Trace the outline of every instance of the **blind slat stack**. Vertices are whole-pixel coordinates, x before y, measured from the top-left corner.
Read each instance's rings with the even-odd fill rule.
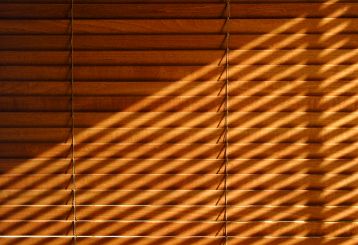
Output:
[[[225,244],[351,244],[357,243],[358,211],[357,159],[358,57],[358,3],[350,1],[259,0],[255,1],[231,0],[229,5],[221,0],[134,0],[75,0],[73,7],[69,0],[3,0],[0,9],[0,244],[75,244],[93,244]],[[76,200],[73,199],[72,153],[75,159]],[[77,222],[74,235],[73,209],[75,205]],[[225,156],[228,156],[227,175],[225,169]],[[230,5],[230,21],[226,19]],[[71,21],[71,7],[75,16]],[[70,116],[74,116],[73,130]]]

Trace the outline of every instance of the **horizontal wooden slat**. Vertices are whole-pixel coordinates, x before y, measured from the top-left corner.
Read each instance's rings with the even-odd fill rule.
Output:
[[[178,50],[136,51],[121,51],[114,50],[110,51],[79,51],[75,52],[73,57],[75,65],[221,65],[225,66],[225,52],[220,50]],[[306,49],[297,49],[293,50],[233,50],[229,55],[229,65],[270,64],[322,64],[326,65],[333,64],[355,64],[358,60],[358,54],[354,54],[351,49],[314,50]],[[66,65],[70,64],[70,51],[0,51],[1,58],[0,65]]]
[[[176,143],[172,144],[166,143],[148,143],[144,144],[136,143],[115,143],[111,144],[101,143],[85,143],[76,145],[76,156],[81,158],[84,157],[112,158],[116,157],[127,158],[161,158],[165,159],[172,158],[183,158],[196,159],[205,158],[216,159],[221,158],[223,144],[219,143]],[[282,158],[303,158],[308,159],[327,158],[350,159],[358,157],[356,152],[357,144],[347,143],[317,143],[313,144],[305,143],[236,143],[230,144],[229,157],[234,158]],[[61,143],[62,144],[50,143],[0,143],[0,158],[28,158],[35,157],[42,158],[51,157],[55,158],[68,157],[71,148],[71,144]]]
[[[88,96],[84,97],[75,97],[74,104],[75,111],[82,112],[150,112],[175,112],[179,111],[184,112],[217,112],[221,110],[224,102],[224,97],[220,96],[149,96],[144,99],[140,96],[116,96],[112,97],[100,96]],[[356,111],[358,101],[356,97],[346,96],[325,96],[323,100],[320,96],[234,96],[229,101],[229,111],[234,112],[238,110],[242,112],[292,112],[296,111],[303,112],[352,112]],[[62,112],[70,110],[70,98],[65,96],[52,97],[44,96],[40,100],[34,96],[28,96],[14,97],[2,96],[0,99],[0,109],[5,112],[16,111],[58,111]],[[174,113],[172,117],[178,117]]]
[[[102,128],[92,128],[88,129],[76,129],[75,131],[76,143],[93,142],[101,143],[120,142],[136,143],[147,142],[168,143],[183,142],[192,143],[207,142],[216,143],[223,133],[223,129],[207,129],[206,133],[201,133],[201,136],[191,137],[197,133],[198,129],[192,129],[180,128],[176,129],[170,128],[147,128],[141,133],[134,133],[138,130],[127,128],[118,129],[108,128],[110,129]],[[0,128],[0,142],[68,142],[71,134],[71,128],[52,128],[48,129],[40,128]]]
[[[148,33],[223,33],[225,30],[225,20],[181,20],[165,20],[165,23],[161,20],[98,20],[94,21],[88,20],[77,20],[74,24],[74,29],[75,33],[101,33],[105,34],[112,33],[118,34],[123,33],[131,33],[135,34]],[[324,25],[320,24],[324,18],[318,20],[314,19],[297,18],[293,19],[274,19],[263,21],[259,19],[230,19],[230,33],[296,33],[300,32],[309,33],[325,33],[340,25],[343,27],[339,32],[357,32],[355,19],[346,20],[342,19],[335,19],[334,24],[328,22],[332,18],[327,18],[328,23]],[[32,30],[30,25],[27,31],[38,33],[38,30]],[[51,26],[51,22],[48,24]]]
[[[223,192],[222,190],[178,190],[174,192],[166,190],[146,190],[135,191],[131,190],[112,190],[108,191],[88,190],[77,190],[76,201],[78,205],[84,204],[89,205],[97,204],[98,205],[138,205],[147,204],[170,205],[217,205],[222,203],[221,199]],[[0,203],[3,205],[66,205],[72,202],[72,190],[1,190],[0,195]]]
[[[41,158],[68,158],[71,150],[71,143],[38,143],[34,144],[28,143],[0,143],[1,147],[0,150],[0,154],[1,158],[32,158],[36,157]]]
[[[129,80],[146,81],[150,80],[173,81],[205,81],[210,80],[212,81],[223,80],[224,76],[224,67],[212,66],[200,67],[202,66],[123,66],[119,67],[115,66],[79,66],[74,69],[74,76],[77,81],[120,80]],[[331,65],[324,68],[318,65],[298,65],[294,66],[280,65],[268,65],[264,66],[254,65],[236,65],[229,70],[229,80],[251,80],[256,81],[269,80],[273,81],[280,80],[301,80],[304,78],[308,80],[323,80],[331,76],[333,81],[338,80],[352,80],[356,78],[356,74],[358,69],[358,65]],[[0,69],[0,79],[5,80],[31,81],[32,80],[69,80],[70,66],[2,66]]]
[[[59,159],[43,158],[21,159],[0,159],[0,172],[3,173],[25,174],[26,173],[30,174],[33,173],[43,174],[68,173],[69,170],[69,166],[71,166],[71,159],[69,158]]]
[[[37,96],[13,97],[8,97],[2,96],[0,99],[0,110],[4,112],[8,111],[8,112],[12,111],[16,112],[27,111],[34,111],[57,112],[66,112],[66,111],[70,112],[71,108],[71,104],[70,97],[66,96],[56,97],[42,97],[40,100]]]
[[[72,228],[72,221],[64,221],[60,222],[56,221],[46,221],[40,222],[32,221],[0,221],[0,234],[7,235],[43,235],[47,236],[54,235],[66,235],[71,234]]]
[[[83,4],[79,5],[75,5],[76,9],[75,16],[79,18],[159,18],[157,16],[169,18],[220,18],[224,17],[225,8],[224,4],[195,4],[195,0],[194,3],[186,4],[145,4],[93,4],[87,5]],[[322,9],[320,4],[315,3],[311,4],[291,4],[287,3],[274,5],[270,4],[260,4],[256,6],[253,4],[239,4],[233,3],[231,6],[232,18],[239,18],[272,17],[302,17],[302,12],[306,13],[305,16],[310,17],[319,17],[330,16],[337,9],[342,9],[342,14],[337,16],[352,17],[357,17],[356,13],[357,6],[351,3],[347,9],[347,4],[341,3],[336,3],[331,5],[327,8]]]
[[[240,245],[259,243],[261,242],[269,244],[271,243],[280,244],[285,244],[289,243],[311,245],[322,243],[329,245],[341,244],[345,244],[349,245],[354,244],[357,242],[357,238],[353,237],[335,237],[337,238],[331,237],[305,237],[299,236],[293,237],[287,236],[289,237],[258,237],[254,238],[242,237],[234,237],[228,240],[231,244]]]
[[[304,234],[306,236],[326,236],[330,237],[341,236],[355,236],[355,232],[357,224],[356,222],[303,222],[305,223],[297,222],[238,222],[228,223],[228,233],[231,235],[241,234],[239,235],[246,236],[243,234],[247,234],[247,236],[279,236],[277,235],[285,236],[285,235],[289,236],[300,235]]]
[[[136,1],[130,0],[77,0],[77,3],[85,4],[92,3],[90,4],[97,3],[141,3],[139,4],[148,3],[158,3],[162,2],[179,3],[177,2],[184,3],[193,3],[193,0],[134,0]],[[70,3],[70,1],[68,0],[51,0],[53,1],[45,0],[32,0],[33,3]],[[307,3],[307,0],[269,0],[273,3],[292,2],[300,2]],[[221,0],[195,0],[195,2],[204,3],[222,3]],[[316,3],[320,3],[333,4],[330,0],[311,0],[310,3],[314,2]],[[20,3],[29,3],[25,0],[2,0],[7,3],[9,2]],[[233,2],[242,3],[248,3],[248,0],[233,0]],[[354,3],[354,1],[352,0],[342,0],[338,2],[349,3]],[[256,0],[255,3],[265,3],[268,1],[266,0]]]
[[[144,221],[136,222],[91,222],[79,221],[77,224],[77,230],[79,235],[100,235],[143,236],[147,235],[158,236],[215,236],[222,226],[221,222],[157,222],[153,221],[143,222]],[[279,235],[283,236],[287,235],[292,236],[304,233],[308,236],[326,236],[330,237],[345,236],[354,236],[357,223],[335,222],[329,222],[325,223],[319,222],[307,222],[303,223],[287,222],[234,222],[228,224],[228,231],[231,236],[238,233],[250,237],[260,236],[273,234],[277,236]],[[56,235],[65,234],[71,230],[71,222],[60,222],[52,221],[36,222],[14,221],[2,221],[0,224],[1,233],[5,233],[13,235],[50,235]],[[99,228],[106,224],[106,229]]]
[[[156,111],[160,112],[171,111],[184,111],[201,112],[210,111],[215,112],[219,111],[223,102],[223,96],[192,96],[152,97],[148,97],[144,103],[142,96],[126,96],[104,97],[84,97],[77,97],[74,101],[74,109],[77,111],[91,111],[95,112],[116,111]],[[40,101],[37,96],[10,97],[2,96],[0,99],[0,110],[5,111],[47,111],[51,112],[58,111],[69,111],[71,107],[70,101],[70,97],[66,96],[51,97],[47,96],[43,96]]]
[[[40,50],[70,50],[70,35],[1,35],[0,46],[0,50],[33,50],[31,49]]]
[[[54,142],[52,143],[70,142],[71,134],[71,128],[0,128],[0,142]]]
[[[45,238],[37,237],[0,237],[0,243],[6,245],[16,244],[21,245],[30,245],[43,244],[50,243],[54,245],[67,245],[71,243],[74,239],[71,237],[43,237]]]
[[[155,49],[225,49],[225,35],[74,35],[74,46],[75,50],[98,50]],[[287,49],[300,48],[304,47],[312,49],[325,49],[328,47],[336,48],[355,49],[358,45],[358,41],[357,34],[341,34],[336,34],[322,36],[318,34],[283,34],[239,35],[230,35],[230,49],[274,49],[283,48]],[[70,50],[70,35],[2,35],[0,42],[0,50]]]
[[[74,53],[74,63],[77,65],[128,65],[144,65],[148,64],[157,65],[176,65],[180,64],[193,65],[201,65],[208,64],[212,62],[216,64],[224,63],[219,61],[226,55],[224,51],[215,50],[179,51],[173,50],[159,51],[79,51]],[[70,51],[64,51],[2,51],[0,54],[3,58],[0,63],[5,65],[18,64],[16,65],[23,64],[31,65],[40,64],[69,64]]]
[[[76,177],[76,187],[80,189],[116,190],[118,189],[139,190],[212,190],[224,188],[224,174],[207,174],[203,175],[199,174],[124,174],[78,174]],[[350,189],[357,188],[357,177],[343,174],[245,174],[230,174],[227,180],[227,189],[232,190],[242,189],[244,190],[269,189],[273,190],[286,189]],[[62,189],[71,188],[71,174],[40,174],[16,175],[2,174],[0,185],[2,189]]]
[[[358,169],[356,165],[357,160],[353,159],[231,159],[230,161],[229,159],[228,170],[229,173],[258,173],[256,174],[265,173],[318,173],[322,174],[331,173],[339,173],[354,174]]]
[[[218,245],[222,244],[225,238],[217,236],[215,237],[199,237],[193,238],[171,237],[77,237],[77,244],[83,245],[92,244],[115,245],[138,244],[138,245],[153,244],[177,245],[181,244],[196,245]],[[307,245],[314,245],[318,243],[323,243],[329,245],[344,244],[349,245],[353,245],[357,243],[357,238],[351,237],[335,237],[337,238],[329,237],[258,237],[254,238],[236,237],[229,237],[230,244],[239,245],[253,244],[256,242],[285,244],[283,243],[299,243]],[[66,245],[74,241],[72,238],[64,238],[60,237],[46,238],[31,237],[25,238],[10,238],[0,237],[1,244],[7,245],[11,245],[15,243],[19,245],[30,245],[50,243],[56,245]]]
[[[134,35],[75,35],[74,40],[74,45],[75,49],[85,50],[118,49],[209,49],[225,49],[225,35]],[[327,47],[344,48],[356,48],[358,45],[356,34],[343,34],[337,33],[333,35],[327,35],[322,38],[322,35],[312,34],[277,34],[245,35],[239,35],[231,34],[229,45],[230,49],[262,49],[295,48],[302,47],[302,43],[307,48],[319,48],[326,49]],[[25,43],[27,37],[20,38],[15,39],[8,36],[1,41],[10,48],[28,47],[32,45],[36,45],[35,41]],[[45,38],[42,37],[42,41],[47,45],[52,45],[47,43]],[[11,41],[16,43],[19,46],[13,47]]]
[[[223,127],[223,112],[115,112],[76,112],[75,123],[76,127],[127,127],[131,128],[136,127]],[[353,112],[271,112],[230,112],[228,119],[231,127],[293,127],[355,127],[358,122],[358,114]],[[70,112],[0,112],[1,117],[0,126],[5,127],[71,127],[70,120]]]
[[[76,20],[74,23],[74,34],[173,34],[177,33],[190,34],[216,34],[225,32],[225,20],[221,19],[214,20],[212,19],[186,19],[146,20]],[[297,18],[293,19],[272,19],[263,21],[259,19],[230,19],[230,33],[246,33],[244,34],[256,33],[328,33],[338,26],[342,27],[338,32],[343,33],[358,32],[357,24],[355,19],[345,20],[346,19],[332,18],[312,19],[306,18]],[[69,32],[70,21],[66,20],[0,20],[0,34],[64,34]],[[333,23],[328,20],[334,19]]]
[[[223,190],[177,190],[174,192],[171,190],[111,190],[107,191],[91,190],[77,190],[77,204],[95,205],[217,205],[224,204],[223,195]],[[233,205],[324,205],[358,205],[357,190],[230,190],[228,193],[228,204]],[[72,197],[71,190],[1,190],[0,195],[0,203],[3,205],[31,205],[65,205],[72,202]]]
[[[0,18],[9,18],[13,19],[30,18],[38,18],[55,19],[68,18],[70,11],[70,4],[65,4],[65,1],[59,4],[36,4],[28,1],[28,3],[22,3],[20,4],[16,3],[10,4],[12,3],[1,3]]]
[[[73,218],[73,209],[72,205],[65,205],[43,206],[33,206],[11,205],[2,205],[0,208],[0,219],[3,220],[57,220],[61,223],[61,220],[67,220],[71,221]]]
[[[160,205],[148,206],[143,205],[125,206],[92,206],[78,205],[76,208],[78,220],[125,220],[132,221],[141,220],[196,221],[215,221],[222,220],[225,207],[221,206],[164,206]],[[331,222],[344,221],[356,221],[358,218],[358,210],[357,206],[350,207],[342,206],[257,206],[227,206],[227,216],[229,221],[262,221],[266,220],[279,221],[327,221]],[[0,216],[2,220],[72,220],[72,205],[54,206],[27,206],[5,205],[0,208]]]
[[[192,96],[203,95],[223,95],[224,82],[212,81],[202,81],[198,82],[180,81],[175,82],[171,81],[150,81],[140,82],[132,81],[128,82],[124,81],[113,82],[107,81],[92,81],[88,82],[84,81],[74,83],[73,91],[75,96],[86,96],[91,95],[95,96],[102,95],[110,96],[131,95],[137,96],[164,95]],[[310,81],[299,80],[295,81],[229,81],[229,96],[246,95],[353,95],[358,94],[358,88],[353,81],[338,80],[333,82],[328,83],[323,81]],[[48,82],[24,81],[3,81],[0,85],[1,90],[0,95],[65,95],[70,96],[71,92],[71,85],[69,81],[52,81]],[[345,82],[345,86],[341,85]]]
[[[174,3],[168,4],[145,4],[141,3],[133,4],[122,4],[119,2],[116,4],[75,4],[75,18],[169,18],[224,18],[225,4],[196,4],[195,2],[187,4]],[[302,12],[307,17],[327,17],[333,15],[336,9],[341,9],[343,13],[334,16],[341,17],[357,17],[357,11],[358,7],[354,3],[348,4],[339,3],[333,3],[324,8],[318,3],[284,3],[272,5],[267,3],[255,5],[253,4],[240,4],[232,3],[231,8],[233,18],[282,17],[302,17]],[[2,10],[0,13],[0,18],[64,18],[68,17],[69,8],[69,4],[2,4]]]
[[[134,236],[138,235],[169,236],[208,236],[223,235],[221,230],[222,224],[218,222],[194,222],[196,223],[190,222],[141,222],[143,221],[135,222],[123,222],[100,222],[96,223],[92,222],[77,222],[77,228],[78,234],[83,235],[93,234],[98,235],[115,235]],[[99,227],[105,224],[107,228],[100,230]]]
[[[198,143],[210,143],[223,142],[224,128],[205,128],[205,131],[194,128],[146,128],[142,132],[135,128],[76,128],[75,133],[76,143],[89,143],[93,142],[100,143]],[[358,141],[358,128],[303,128],[269,128],[232,128],[228,134],[228,139],[229,143],[241,142],[242,143],[272,143],[276,142],[287,143],[293,142],[314,143],[353,143]],[[70,142],[71,128],[0,128],[0,142]]]
[[[2,111],[0,114],[1,119],[0,122],[1,127],[15,127],[13,126],[20,127],[71,127],[71,123],[70,118],[71,118],[70,111],[66,112],[39,112],[35,113],[29,112],[6,112]]]
[[[10,175],[2,174],[0,179],[0,183],[1,189],[45,189],[49,190],[62,189],[71,189],[71,175],[69,174],[38,175],[34,175],[30,174],[26,175]]]
[[[222,167],[225,162],[221,159],[196,159],[192,160],[188,159],[126,159],[104,158],[94,158],[88,159],[79,157],[76,161],[76,173],[81,174],[147,174],[151,173],[160,174],[205,174],[224,173]],[[265,173],[284,173],[288,174],[295,173],[302,173],[319,174],[332,173],[355,174],[358,170],[357,159],[229,159],[228,169],[228,173],[233,174],[249,174],[254,173],[258,174]],[[71,159],[45,159],[47,158],[35,159],[0,159],[0,169],[1,173],[16,174],[45,174],[68,173],[71,165]]]
[[[143,112],[139,113],[127,112],[118,112],[114,114],[113,112],[76,112],[75,123],[76,127],[91,127],[95,125],[105,127],[119,127],[123,126],[134,127],[148,127],[152,126],[161,127],[218,127],[223,117],[223,112],[169,112],[165,113],[161,112]],[[0,112],[1,119],[0,124],[3,127],[71,127],[70,120],[70,112],[35,112]],[[173,116],[174,113],[176,116],[175,120],[163,120]],[[198,117],[205,119],[203,120],[194,120]]]

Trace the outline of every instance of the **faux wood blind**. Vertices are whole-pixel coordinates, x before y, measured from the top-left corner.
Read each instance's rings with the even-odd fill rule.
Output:
[[[206,244],[358,244],[358,156],[357,152],[358,94],[358,2],[331,0],[318,1],[286,0],[227,1],[214,0],[1,0],[0,8],[0,244]]]

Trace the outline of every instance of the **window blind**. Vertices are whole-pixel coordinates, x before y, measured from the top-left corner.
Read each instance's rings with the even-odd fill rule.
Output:
[[[185,0],[104,0],[30,0],[3,0],[0,5],[0,243],[5,244],[318,244],[355,244],[357,225],[357,98],[358,3],[350,1],[259,0],[255,1]]]

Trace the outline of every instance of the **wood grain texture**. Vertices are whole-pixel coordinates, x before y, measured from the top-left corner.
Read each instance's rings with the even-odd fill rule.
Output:
[[[357,165],[358,132],[357,95],[358,6],[356,1],[304,0],[232,0],[230,4],[230,22],[226,18],[226,3],[220,0],[75,0],[73,34],[71,38],[71,2],[67,0],[2,0],[0,9],[0,245],[73,244],[74,201],[76,205],[76,226],[77,244],[161,244],[176,245],[183,244],[216,245],[223,244],[227,227],[228,244],[281,244],[314,245],[356,244],[358,218]],[[227,31],[231,36],[226,43]]]
[[[77,20],[74,23],[74,33],[77,34],[195,34],[211,34],[226,33],[225,20],[217,19],[201,19],[149,20],[106,20],[100,19],[98,20]],[[357,21],[354,19],[346,20],[337,18],[333,21],[335,25],[331,24],[331,18],[321,20],[306,18],[296,18],[294,19],[272,19],[264,21],[257,19],[232,19],[229,32],[235,34],[259,34],[272,33],[276,34],[315,33],[328,33],[334,26],[342,26],[340,33],[358,32]],[[0,34],[67,34],[70,27],[70,21],[66,20],[0,20]],[[322,21],[329,23],[323,26]]]

